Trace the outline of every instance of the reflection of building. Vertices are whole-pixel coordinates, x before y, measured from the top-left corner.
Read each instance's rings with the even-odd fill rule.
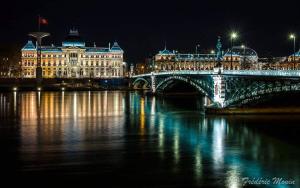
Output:
[[[124,77],[123,56],[123,51],[116,41],[112,47],[96,47],[96,44],[92,47],[87,47],[82,39],[81,39],[77,30],[71,30],[65,41],[63,41],[61,47],[51,46],[42,46],[41,65],[44,78],[88,78],[111,77]],[[37,56],[37,50],[32,41],[30,41],[22,48],[22,69],[23,77],[33,78],[36,76]]]
[[[155,71],[182,70],[212,70],[216,66],[217,60],[216,54],[182,54],[174,51],[170,51],[165,48],[164,50],[159,52],[155,57]],[[231,55],[231,49],[226,52],[222,57],[220,62],[225,70],[231,69],[231,65],[232,63],[232,70],[248,69],[254,69],[258,59],[257,53],[253,50],[249,48],[243,47],[233,47]],[[232,56],[232,61],[230,60]]]
[[[9,77],[9,71],[10,73],[9,68],[9,62],[7,57],[0,57],[0,77]]]

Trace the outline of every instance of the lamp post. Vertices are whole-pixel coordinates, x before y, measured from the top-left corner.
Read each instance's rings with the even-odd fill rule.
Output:
[[[37,51],[37,58],[36,75],[37,83],[38,85],[41,84],[43,75],[42,74],[41,59],[42,47],[41,49],[42,38],[49,36],[51,34],[44,32],[31,32],[33,33],[29,33],[29,37],[30,36],[34,37],[37,41],[37,47],[36,45]]]
[[[211,50],[210,53],[212,56],[213,54],[213,58],[214,68],[216,66],[215,63],[215,50]]]
[[[230,36],[231,44],[231,57],[230,61],[231,60],[230,68],[232,71],[233,67],[233,43],[234,41],[238,36],[236,32],[232,32]]]
[[[244,66],[240,66],[244,69],[245,69],[245,54],[246,46],[245,45],[241,45],[241,47],[243,50],[243,61],[242,65]]]
[[[295,56],[296,50],[295,52],[296,48],[295,50],[296,40],[296,35],[294,34],[290,34],[290,37],[289,37],[292,41],[293,39],[293,68],[295,71]]]
[[[200,47],[200,44],[197,44],[195,48],[196,50],[195,49],[195,54],[199,53],[198,52],[198,47]]]

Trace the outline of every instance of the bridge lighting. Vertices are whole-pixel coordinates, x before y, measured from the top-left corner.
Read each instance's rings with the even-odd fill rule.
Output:
[[[19,89],[17,87],[13,87],[12,89],[13,91],[17,91]]]
[[[41,91],[41,87],[37,87],[37,91]]]
[[[296,35],[294,34],[290,34],[289,38],[292,40],[293,40],[293,53],[294,51],[293,56],[293,69],[295,69],[295,60],[296,46]]]
[[[233,39],[235,39],[239,36],[238,35],[236,32],[232,32],[230,36],[232,40]]]
[[[215,51],[213,50],[212,49],[210,53],[212,54],[215,54]]]
[[[197,44],[195,48],[196,48],[195,51],[196,54],[198,54],[198,49],[200,46],[200,44]]]
[[[296,38],[295,34],[290,34],[289,38],[291,39],[295,39]]]

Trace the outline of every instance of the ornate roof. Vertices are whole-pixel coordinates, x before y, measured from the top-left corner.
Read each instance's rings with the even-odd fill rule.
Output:
[[[36,48],[32,41],[30,40],[29,40],[26,45],[21,49],[24,50],[36,50]]]
[[[123,51],[120,47],[117,42],[114,42],[114,43],[110,50],[113,51],[119,51],[123,52]]]
[[[94,46],[95,47],[86,47],[84,42],[79,35],[79,34],[78,30],[73,29],[72,31],[71,29],[66,39],[62,42],[62,46],[53,46],[55,45],[47,46],[41,46],[42,53],[43,52],[49,52],[58,53],[62,52],[63,49],[68,48],[78,48],[84,50],[85,50],[86,53],[102,53],[115,52],[119,52],[123,53],[123,51],[120,47],[117,42],[114,42],[113,46],[111,48],[107,47],[96,47],[95,43]],[[29,40],[26,45],[21,49],[23,50],[37,50],[35,46],[32,41]]]
[[[232,56],[251,56],[258,57],[257,53],[253,49],[246,47],[239,46],[235,46],[231,49],[231,48],[227,50],[227,52],[223,55],[226,56],[231,56],[231,52],[232,50]]]
[[[170,51],[165,48],[164,50],[160,51],[159,52],[160,55],[174,55],[175,53]]]
[[[296,57],[300,57],[300,49],[299,51],[294,54],[294,53],[291,55],[289,56],[294,56],[295,54]]]

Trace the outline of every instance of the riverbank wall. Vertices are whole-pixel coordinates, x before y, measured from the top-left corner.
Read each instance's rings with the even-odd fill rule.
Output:
[[[68,78],[46,78],[42,79],[41,83],[37,83],[36,79],[28,78],[2,78],[0,81],[0,91],[10,91],[14,90],[23,91],[48,90],[50,91],[55,90],[73,90],[71,91],[80,90],[78,91],[85,90],[128,90],[129,80],[128,78],[86,78],[82,79]]]

